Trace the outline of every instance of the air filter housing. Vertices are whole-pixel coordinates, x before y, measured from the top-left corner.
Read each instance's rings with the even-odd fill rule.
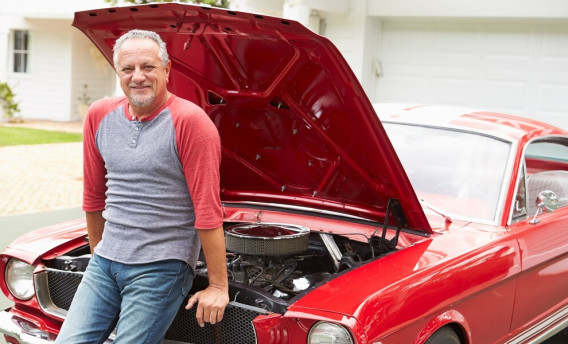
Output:
[[[226,244],[227,250],[236,253],[250,255],[276,256],[297,254],[308,249],[309,243],[309,229],[301,226],[281,224],[239,224],[227,227],[226,232]]]

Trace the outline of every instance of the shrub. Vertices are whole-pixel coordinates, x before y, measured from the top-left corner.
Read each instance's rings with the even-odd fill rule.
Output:
[[[0,104],[3,110],[4,116],[8,118],[8,120],[13,121],[15,118],[16,113],[20,112],[19,105],[15,99],[15,95],[10,86],[5,82],[0,82]]]

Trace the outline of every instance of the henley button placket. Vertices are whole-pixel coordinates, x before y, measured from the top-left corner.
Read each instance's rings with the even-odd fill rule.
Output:
[[[130,145],[132,148],[136,148],[139,140],[140,134],[140,122],[135,120],[132,121],[133,125],[133,129],[131,137]]]

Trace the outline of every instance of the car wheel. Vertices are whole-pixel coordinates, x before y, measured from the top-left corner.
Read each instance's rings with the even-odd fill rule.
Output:
[[[461,344],[458,336],[454,330],[449,327],[443,327],[435,332],[426,342],[426,344]]]

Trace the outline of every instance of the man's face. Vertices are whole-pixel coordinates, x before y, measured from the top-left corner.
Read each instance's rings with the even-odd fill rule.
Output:
[[[132,106],[140,108],[144,108],[158,106],[163,103],[165,95],[167,94],[167,83],[169,75],[171,63],[169,62],[164,68],[159,57],[159,47],[152,39],[131,39],[124,42],[119,51],[117,57],[117,70],[122,90],[129,100]]]

